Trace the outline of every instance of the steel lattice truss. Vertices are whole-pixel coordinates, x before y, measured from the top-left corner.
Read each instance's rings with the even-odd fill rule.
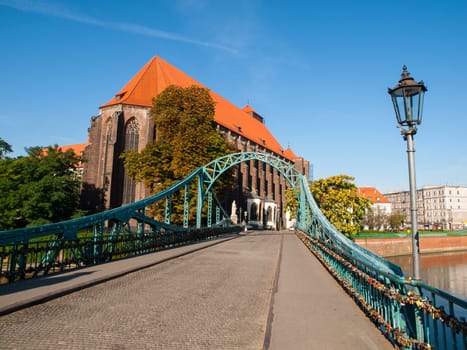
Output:
[[[257,160],[268,164],[277,170],[295,190],[299,204],[296,225],[297,234],[343,287],[391,341],[404,349],[427,349],[432,344],[441,349],[467,349],[467,322],[455,315],[455,310],[467,310],[467,302],[447,293],[413,280],[406,280],[400,268],[354,243],[337,230],[320,211],[310,191],[308,181],[292,164],[270,154],[251,152],[242,152],[219,158],[196,170],[187,177],[164,191],[134,203],[99,213],[63,222],[40,226],[0,232],[0,283],[11,282],[55,271],[59,271],[146,253],[182,244],[187,244],[223,234],[239,232],[241,227],[232,223],[213,192],[213,185],[226,171],[243,162]],[[181,225],[172,225],[173,200],[183,198],[183,220]],[[150,207],[156,204],[165,208],[162,220],[156,220],[151,214]],[[196,201],[190,201],[192,189],[196,189]],[[449,306],[449,312],[440,306],[439,301]],[[193,211],[189,209],[192,202],[197,202]],[[190,220],[190,214],[196,218]]]
[[[212,190],[214,183],[229,169],[241,163],[256,160],[266,163],[277,170],[299,194],[299,209],[297,215],[297,227],[315,237],[323,239],[336,249],[349,256],[379,269],[383,272],[401,275],[400,269],[355,244],[335,229],[324,216],[318,208],[309,190],[307,179],[289,162],[270,154],[254,152],[240,152],[219,158],[196,170],[184,179],[167,189],[161,192],[137,202],[95,214],[59,223],[0,232],[0,245],[12,244],[23,246],[32,240],[47,237],[54,237],[49,245],[50,249],[41,259],[43,264],[52,264],[57,257],[58,249],[66,243],[73,247],[75,242],[79,240],[81,231],[91,233],[92,240],[97,243],[92,245],[92,254],[111,254],[115,247],[109,244],[100,246],[97,242],[105,241],[106,237],[115,240],[127,237],[155,234],[180,233],[191,230],[233,225],[228,219],[228,215],[221,206]],[[184,200],[183,225],[175,225],[171,223],[173,197],[181,193]],[[195,224],[190,228],[190,190],[197,187],[196,193]],[[165,207],[163,220],[157,220],[151,216],[149,208],[156,203],[162,203]],[[71,249],[74,256],[93,255],[77,245],[77,247]]]

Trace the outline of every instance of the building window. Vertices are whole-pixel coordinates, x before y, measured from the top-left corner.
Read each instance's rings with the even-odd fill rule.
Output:
[[[252,203],[251,205],[250,212],[250,218],[252,221],[256,221],[258,220],[258,216],[257,214],[258,208],[256,203]]]
[[[268,221],[272,221],[273,218],[272,213],[272,207],[270,206],[268,206],[266,214],[266,219],[265,217],[266,224]]]
[[[138,150],[139,136],[139,125],[136,119],[132,118],[127,122],[125,129],[124,150]],[[123,191],[122,204],[126,204],[131,203],[135,201],[136,183],[129,177],[126,169],[124,169],[123,187]]]

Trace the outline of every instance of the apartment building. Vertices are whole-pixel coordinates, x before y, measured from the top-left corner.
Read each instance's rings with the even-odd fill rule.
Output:
[[[439,229],[446,230],[458,230],[467,226],[467,187],[457,186],[446,186],[426,186],[417,190],[416,195],[418,222],[419,228],[431,229],[435,230]],[[388,198],[392,205],[392,210],[402,212],[406,217],[406,224],[411,225],[410,206],[410,191],[395,191],[384,194]]]

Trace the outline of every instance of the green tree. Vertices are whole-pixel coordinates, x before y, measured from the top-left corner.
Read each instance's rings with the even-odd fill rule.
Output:
[[[296,219],[299,205],[298,198],[297,200],[299,193],[299,189],[298,189],[290,187],[286,189],[285,196],[286,197],[285,202],[285,211],[289,211],[290,213],[290,219]]]
[[[388,224],[388,216],[385,211],[380,208],[376,207],[377,208],[371,208],[367,211],[366,216],[362,221],[362,224],[368,227],[368,230],[378,230],[376,231],[384,230]]]
[[[1,138],[0,139],[0,159],[4,158],[7,153],[9,153],[13,152],[13,150],[10,144],[9,144]]]
[[[216,130],[214,123],[215,105],[207,89],[196,86],[191,86],[186,88],[170,85],[153,100],[153,106],[150,111],[151,116],[155,122],[157,133],[155,142],[149,143],[140,153],[134,150],[125,152],[122,156],[126,168],[130,177],[137,181],[141,181],[154,193],[160,192],[189,175],[194,170],[219,157],[233,152],[235,148],[224,140],[223,136]],[[173,198],[174,209],[183,208],[183,203],[182,199]],[[224,176],[224,182],[220,181],[216,188],[229,183],[228,176]],[[155,207],[154,214],[160,217],[160,211]],[[193,188],[191,193],[195,194],[197,189]]]
[[[400,230],[405,221],[405,215],[399,211],[397,210],[396,210],[391,212],[388,217],[388,226],[389,224],[391,230],[394,231]]]
[[[346,175],[340,175],[314,181],[311,185],[310,189],[320,209],[332,224],[342,233],[349,237],[356,235],[361,229],[361,222],[365,216],[366,210],[370,208],[370,201],[367,199],[358,195],[357,186],[353,183],[354,177]]]
[[[0,191],[2,195],[0,199],[0,230],[4,230],[44,224],[65,220],[70,218],[75,214],[79,199],[80,181],[76,175],[76,166],[81,159],[70,150],[64,152],[55,146],[46,149],[39,147],[27,148],[27,156],[12,159],[8,158],[0,159]]]

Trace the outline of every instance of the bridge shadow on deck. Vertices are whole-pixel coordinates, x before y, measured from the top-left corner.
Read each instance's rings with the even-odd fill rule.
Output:
[[[52,286],[58,284],[65,283],[68,281],[95,273],[95,271],[80,270],[75,270],[67,272],[62,272],[51,275],[44,276],[16,282],[5,285],[0,286],[0,296],[7,295],[33,289],[40,288],[47,286]]]
[[[226,241],[240,237],[238,234],[232,235],[231,234],[194,244],[182,246],[147,254],[113,261],[106,263],[49,275],[0,286],[0,316],[4,315],[66,295],[125,275],[134,272],[156,265],[160,263],[216,245]]]
[[[292,231],[249,231],[236,236],[163,251],[74,271],[50,278],[25,281],[31,283],[30,288],[24,289],[25,284],[12,284],[9,290],[0,288],[0,315],[5,314],[55,298],[123,275],[233,239],[252,238],[280,237],[281,243],[280,252],[271,269],[275,274],[275,280],[270,290],[271,296],[269,318],[264,320],[264,349],[298,349],[394,349],[391,345],[324,268]],[[266,241],[261,239],[254,242]]]

